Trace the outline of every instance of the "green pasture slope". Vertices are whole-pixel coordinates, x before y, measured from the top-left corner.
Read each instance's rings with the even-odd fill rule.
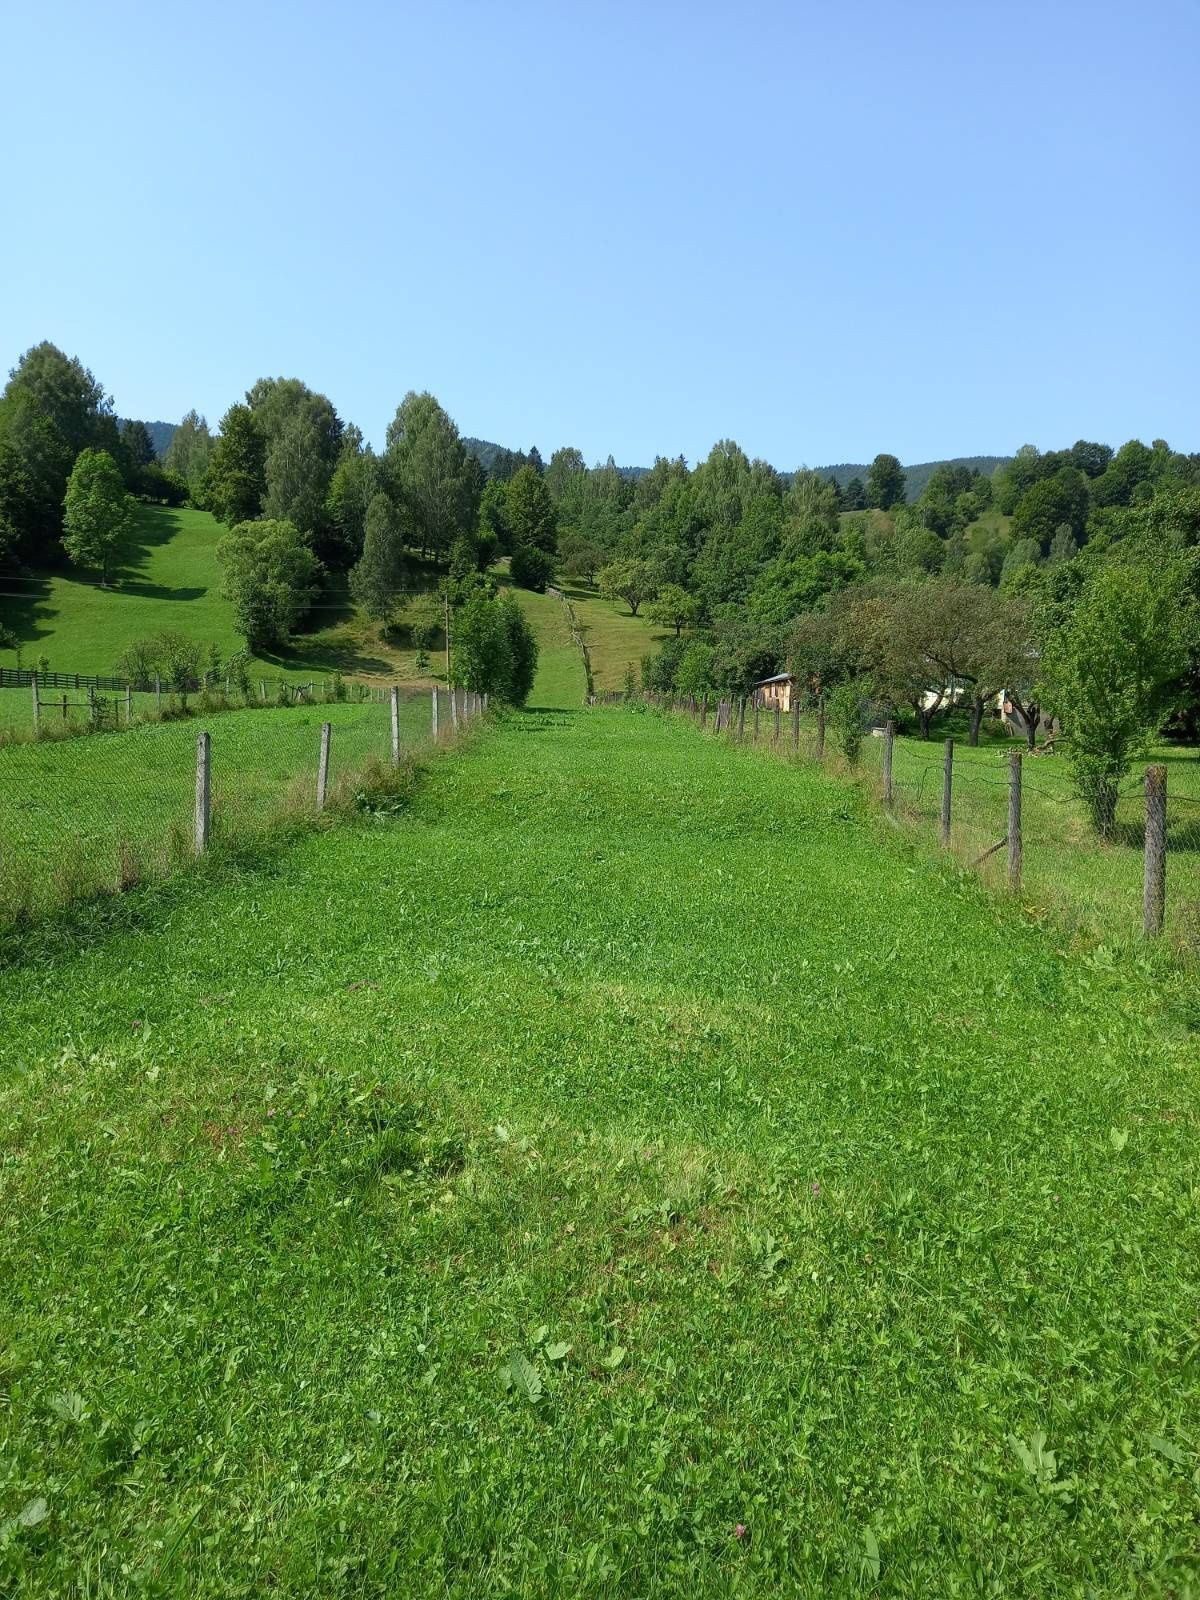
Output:
[[[1198,1081],[1190,1023],[1137,973],[1063,952],[1049,935],[879,825],[855,794],[815,771],[762,760],[651,713],[579,708],[561,656],[561,684],[429,773],[406,814],[309,837],[257,869],[227,865],[116,901],[68,931],[36,933],[0,978],[0,1136],[4,1246],[0,1586],[7,1595],[392,1596],[1196,1595],[1200,1447]]]

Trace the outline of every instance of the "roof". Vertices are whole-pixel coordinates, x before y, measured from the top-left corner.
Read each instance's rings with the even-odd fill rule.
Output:
[[[756,687],[779,682],[790,682],[794,681],[794,675],[788,672],[783,672],[757,681]]]

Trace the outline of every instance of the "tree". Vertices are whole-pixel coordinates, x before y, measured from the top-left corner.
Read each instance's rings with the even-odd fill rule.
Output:
[[[715,667],[713,646],[702,640],[692,640],[687,646],[680,659],[675,672],[675,689],[679,694],[700,697],[708,693],[714,687]]]
[[[224,570],[223,594],[234,606],[235,624],[251,651],[283,644],[315,598],[321,568],[306,536],[286,521],[266,520],[235,525],[217,544],[216,555]]]
[[[524,545],[539,549],[551,556],[557,549],[557,517],[554,502],[542,477],[532,465],[521,469],[508,483],[506,497],[506,516],[512,547]]]
[[[245,397],[265,441],[263,512],[269,518],[290,521],[302,531],[312,535],[315,547],[323,544],[327,492],[343,447],[344,425],[329,399],[295,378],[259,379]]]
[[[234,404],[221,420],[221,432],[212,449],[204,489],[206,500],[216,518],[231,528],[250,520],[260,514],[265,487],[265,437],[251,409],[246,405]]]
[[[476,471],[471,469],[457,427],[431,394],[408,393],[387,430],[387,466],[393,485],[412,518],[414,535],[423,552],[444,560],[457,534],[473,527],[479,512],[479,483]]]
[[[1066,622],[1046,640],[1042,661],[1042,693],[1046,705],[1063,723],[1077,788],[1102,839],[1112,837],[1119,786],[1132,761],[1167,713],[1172,685],[1185,672],[1195,633],[1195,619],[1181,562],[1163,561],[1156,565],[1113,564],[1100,567],[1087,583]]]
[[[104,583],[108,581],[115,553],[132,528],[135,512],[134,500],[126,491],[123,478],[113,458],[104,450],[85,449],[80,454],[71,473],[64,500],[64,548],[74,564],[100,569]]]
[[[1058,528],[1065,523],[1077,539],[1082,536],[1087,522],[1089,505],[1087,481],[1079,470],[1068,467],[1033,484],[1020,498],[1013,513],[1012,534],[1016,540],[1031,539],[1036,542],[1040,554],[1046,554]]]
[[[319,548],[324,564],[334,571],[347,570],[362,556],[364,544],[367,512],[372,500],[384,487],[384,475],[381,461],[369,447],[364,450],[344,449],[330,480],[322,519],[323,531]],[[393,506],[399,518],[401,508]]]
[[[120,433],[121,441],[135,476],[157,460],[157,454],[148,429],[143,421],[135,420],[126,420],[121,426]]]
[[[871,507],[887,510],[904,501],[906,476],[897,457],[882,452],[876,456],[869,470],[866,491],[868,503]]]
[[[499,602],[503,623],[508,641],[510,661],[510,671],[503,697],[514,706],[525,705],[533,686],[539,655],[539,648],[535,637],[516,598],[511,593],[505,595]]]
[[[372,498],[366,514],[362,555],[350,574],[349,585],[353,598],[373,620],[389,623],[404,595],[406,576],[402,532],[393,504],[386,494],[378,493]]]
[[[604,559],[601,550],[591,540],[572,534],[565,537],[560,541],[561,569],[566,576],[584,580],[589,584],[594,583],[596,574]]]
[[[572,480],[576,480],[588,470],[581,452],[576,447],[561,447],[554,451],[544,474],[546,486],[557,504],[564,500],[572,486]]]
[[[510,574],[514,583],[536,592],[542,592],[553,577],[553,561],[547,553],[535,546],[521,544],[514,547],[510,562]]]
[[[187,482],[189,497],[194,505],[204,501],[204,486],[213,447],[213,441],[205,418],[192,409],[187,413],[176,428],[163,458],[163,465],[166,470],[177,474]]]
[[[495,596],[482,589],[477,589],[456,614],[453,640],[453,682],[472,692],[505,697],[510,686],[513,668],[512,648],[507,623]]]
[[[652,598],[655,591],[654,573],[648,563],[642,560],[628,559],[614,562],[601,569],[597,576],[601,595],[609,599],[623,599],[629,606],[631,615],[636,616],[642,603]]]
[[[648,619],[661,625],[673,627],[677,638],[685,626],[692,627],[698,622],[700,615],[700,602],[678,584],[667,584],[660,589],[656,598],[647,611]]]
[[[843,497],[844,509],[851,512],[866,510],[868,505],[865,487],[860,479],[856,475],[847,482]]]

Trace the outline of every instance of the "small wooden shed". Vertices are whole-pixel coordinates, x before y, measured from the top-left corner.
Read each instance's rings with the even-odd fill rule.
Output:
[[[759,706],[773,710],[777,708],[782,712],[790,712],[796,681],[793,674],[785,672],[759,681],[754,686],[754,700]]]

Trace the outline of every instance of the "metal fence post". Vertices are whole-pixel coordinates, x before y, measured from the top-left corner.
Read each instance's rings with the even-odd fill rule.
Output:
[[[328,784],[331,732],[331,724],[327,722],[322,724],[320,742],[317,782],[317,811],[323,810],[326,802]]]
[[[1166,792],[1167,770],[1164,765],[1151,765],[1145,771],[1145,816],[1143,928],[1145,937],[1156,937],[1163,932],[1166,886]]]
[[[198,734],[195,791],[194,828],[194,845],[196,855],[202,855],[208,849],[211,817],[211,745],[210,736],[206,731]]]
[[[894,803],[893,765],[895,728],[893,722],[889,720],[885,725],[884,736],[882,781],[883,785],[883,804],[890,809]]]
[[[400,761],[399,704],[399,691],[398,686],[392,686],[390,693],[391,745],[393,766],[398,766]]]
[[[1022,757],[1019,751],[1010,751],[1009,760],[1008,842],[1008,887],[1013,894],[1019,893],[1021,885],[1023,848],[1021,814],[1022,794]]]
[[[942,846],[949,846],[951,839],[951,817],[954,750],[954,740],[949,738],[945,740],[944,755],[940,834]]]

